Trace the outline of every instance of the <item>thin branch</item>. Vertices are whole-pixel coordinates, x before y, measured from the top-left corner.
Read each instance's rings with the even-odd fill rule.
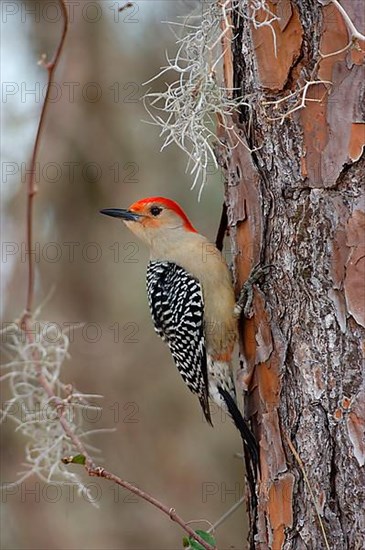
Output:
[[[100,477],[112,481],[116,484],[119,485],[148,502],[168,516],[173,521],[180,525],[186,532],[191,537],[195,540],[206,550],[214,550],[214,547],[205,541],[179,516],[174,508],[168,507],[149,494],[117,476],[101,467],[94,467],[92,468],[86,468],[86,470],[90,476]]]
[[[62,52],[69,26],[69,19],[65,0],[59,0],[63,18],[63,25],[61,37],[52,60],[49,63],[43,62],[48,72],[48,79],[45,97],[42,108],[31,159],[31,168],[28,179],[27,214],[27,230],[26,239],[29,252],[32,249],[33,239],[33,214],[34,198],[37,191],[35,179],[36,165],[46,113],[48,108],[50,91],[56,69]],[[78,451],[86,456],[87,454],[85,447],[78,437],[74,433],[70,425],[64,416],[64,403],[55,393],[42,371],[42,366],[38,358],[34,357],[39,384],[41,385],[48,397],[54,401],[60,422],[64,431],[73,442]],[[34,292],[34,268],[33,255],[28,253],[28,289],[26,303],[26,310],[21,320],[20,324],[25,331],[27,339],[31,345],[34,343],[34,338],[31,328],[30,323],[32,315]],[[88,464],[91,469],[94,465],[90,458]]]
[[[28,250],[28,286],[25,312],[21,321],[21,324],[26,326],[26,319],[32,317],[32,312],[34,293],[34,265],[33,256],[30,252],[33,242],[33,214],[34,198],[37,192],[35,177],[36,171],[36,160],[38,155],[43,127],[48,106],[51,87],[54,78],[54,74],[58,64],[62,51],[67,33],[69,22],[66,4],[64,0],[60,0],[60,4],[63,16],[63,27],[61,37],[57,48],[53,58],[50,62],[40,61],[44,65],[48,72],[48,79],[45,97],[42,108],[36,136],[31,159],[31,167],[28,178],[27,216],[27,230],[26,239]]]

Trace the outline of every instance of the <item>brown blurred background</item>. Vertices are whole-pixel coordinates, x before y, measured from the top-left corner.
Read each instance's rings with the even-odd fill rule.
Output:
[[[59,66],[38,162],[39,190],[35,205],[36,277],[36,305],[41,304],[54,287],[54,293],[43,306],[40,318],[63,325],[70,322],[85,323],[84,329],[74,330],[70,349],[71,359],[64,364],[63,379],[86,393],[103,394],[103,413],[88,425],[93,428],[116,428],[114,433],[95,435],[91,442],[102,450],[103,464],[113,472],[137,484],[176,510],[187,520],[206,519],[214,523],[243,494],[242,465],[233,455],[241,450],[240,441],[229,421],[214,409],[214,431],[204,422],[198,402],[185,387],[163,342],[154,334],[145,291],[147,252],[120,223],[97,214],[104,207],[126,207],[140,197],[163,194],[180,202],[200,231],[214,240],[219,221],[222,201],[221,175],[213,173],[198,204],[196,190],[190,191],[191,177],[185,173],[186,159],[174,145],[160,154],[161,141],[156,128],[141,121],[148,118],[140,98],[146,90],[141,84],[156,74],[165,62],[165,51],[175,52],[173,34],[162,20],[175,20],[197,6],[197,2],[147,0],[135,2],[132,9],[117,13],[120,3],[109,1],[68,3],[72,13],[65,51]],[[26,189],[25,177],[41,109],[46,73],[37,62],[43,52],[52,56],[62,27],[56,1],[2,2],[2,186],[1,223],[3,249],[14,253],[3,256],[1,317],[4,323],[19,317],[25,305],[27,273],[24,254]],[[11,494],[3,492],[1,508],[1,544],[3,549],[95,549],[164,550],[182,547],[182,531],[154,508],[106,482],[85,478],[100,507],[93,507],[71,487],[48,487],[33,477]],[[24,458],[25,439],[15,431],[10,419],[2,427],[1,466],[2,483],[15,480]],[[216,532],[219,549],[243,548],[243,506]],[[176,76],[167,74],[150,85],[157,91]],[[10,397],[4,387],[2,402]],[[196,528],[208,528],[205,523],[196,523]]]

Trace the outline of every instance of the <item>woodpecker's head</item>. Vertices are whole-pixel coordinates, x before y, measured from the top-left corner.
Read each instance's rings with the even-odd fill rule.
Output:
[[[182,233],[197,233],[186,215],[180,206],[173,200],[161,197],[150,197],[138,201],[134,203],[127,209],[121,209],[113,208],[101,210],[100,213],[121,219],[132,232],[150,245],[157,239],[164,239],[169,238],[172,240],[179,237]]]

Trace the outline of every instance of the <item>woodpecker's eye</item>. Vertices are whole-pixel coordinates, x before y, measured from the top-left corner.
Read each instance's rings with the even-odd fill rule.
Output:
[[[161,207],[156,206],[152,206],[150,210],[150,211],[153,216],[157,216],[161,213],[162,209]]]

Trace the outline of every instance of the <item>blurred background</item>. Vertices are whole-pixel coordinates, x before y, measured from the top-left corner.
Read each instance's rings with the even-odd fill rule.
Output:
[[[244,488],[241,462],[233,454],[241,451],[240,440],[227,417],[213,408],[214,431],[204,421],[198,401],[186,389],[163,342],[154,333],[145,291],[146,250],[121,223],[98,214],[99,208],[126,207],[139,198],[155,195],[169,196],[181,204],[199,230],[214,241],[220,218],[223,195],[221,176],[213,173],[198,203],[198,189],[190,190],[192,179],[185,171],[187,158],[174,145],[160,153],[161,142],[158,129],[142,121],[149,118],[140,99],[147,89],[141,84],[155,75],[165,63],[165,52],[175,52],[174,34],[162,21],[177,20],[199,6],[199,2],[174,0],[135,1],[130,9],[117,12],[123,2],[106,1],[69,2],[70,27],[65,48],[56,75],[37,167],[38,192],[35,203],[34,234],[36,270],[35,305],[42,305],[40,318],[65,327],[72,323],[84,323],[84,328],[71,332],[70,359],[65,363],[62,378],[85,393],[103,394],[102,413],[84,419],[93,428],[115,428],[115,432],[92,436],[91,443],[101,449],[102,465],[157,497],[187,520],[207,520],[213,523],[239,500]],[[51,59],[61,33],[61,14],[56,1],[2,2],[1,56],[2,98],[2,193],[1,197],[2,285],[1,315],[3,324],[21,316],[25,305],[27,277],[25,238],[26,177],[45,90],[46,70],[37,63],[44,53]],[[33,477],[14,490],[2,493],[1,514],[1,548],[6,549],[93,549],[164,550],[182,547],[182,531],[152,506],[103,481],[84,478],[99,507],[95,508],[71,487],[48,487]],[[1,465],[2,483],[15,480],[24,460],[26,442],[9,419],[2,426]],[[219,549],[243,548],[245,511],[242,505],[216,532]],[[150,85],[156,91],[176,76],[167,74]],[[193,527],[207,529],[207,523],[196,523]],[[10,398],[4,386],[1,401]]]

